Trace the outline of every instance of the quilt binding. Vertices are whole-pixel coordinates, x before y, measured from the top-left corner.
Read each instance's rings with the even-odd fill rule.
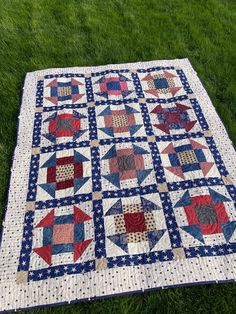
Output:
[[[49,74],[80,73],[87,73],[115,69],[134,69],[158,66],[172,66],[182,68],[193,91],[200,104],[201,108],[211,130],[214,130],[213,137],[222,158],[235,186],[236,183],[236,154],[231,140],[208,95],[189,60],[185,59],[161,60],[121,64],[112,64],[90,67],[51,68],[27,73],[24,84],[23,93],[18,125],[17,143],[13,154],[10,182],[6,208],[4,214],[3,227],[1,231],[1,256],[4,260],[3,253],[9,250],[5,243],[4,234],[10,230],[18,240],[22,234],[22,223],[25,212],[21,209],[24,205],[28,186],[29,165],[32,140],[37,77]],[[49,279],[49,284],[54,290],[59,291],[58,286],[64,285],[63,292],[69,292],[68,286],[74,287],[79,278],[83,278],[82,285],[89,295],[81,298],[75,291],[74,298],[71,293],[49,297],[50,289],[45,285],[46,279],[42,282],[29,282],[24,289],[19,285],[12,285],[17,271],[16,263],[20,252],[20,245],[18,248],[16,241],[14,251],[6,268],[12,265],[12,270],[15,266],[15,271],[11,273],[12,282],[0,284],[0,297],[5,299],[1,302],[0,311],[31,309],[39,307],[54,306],[113,296],[174,287],[216,283],[232,282],[236,281],[236,269],[232,278],[225,280],[227,270],[226,261],[232,268],[236,260],[236,254],[231,254],[227,256],[206,257],[201,259],[191,258],[191,271],[198,276],[195,282],[192,275],[188,274],[183,264],[189,264],[189,259],[183,262],[175,261],[165,262],[165,266],[175,270],[179,276],[187,273],[184,283],[177,283],[180,278],[176,276],[176,282],[168,284],[156,283],[152,285],[151,280],[158,272],[158,268],[155,264],[123,267],[116,271],[116,275],[112,282],[119,288],[112,291],[104,284],[105,288],[98,293],[93,283],[106,280],[104,275],[107,270],[99,271],[102,277],[96,272],[82,274],[70,275],[69,283],[63,278],[57,278]],[[201,278],[198,268],[213,264],[217,266],[207,278]],[[4,267],[0,271],[0,276],[4,275]],[[123,278],[128,278],[127,283],[123,283]],[[27,297],[32,299],[25,303]],[[63,301],[58,303],[57,297]],[[18,300],[14,297],[19,294]]]

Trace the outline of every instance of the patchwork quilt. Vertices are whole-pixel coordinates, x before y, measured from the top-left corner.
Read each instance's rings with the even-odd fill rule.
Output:
[[[13,310],[73,302],[146,290],[193,284],[235,281],[236,277],[236,187],[236,155],[227,133],[197,75],[187,59],[78,68],[50,69],[30,73],[26,76],[19,120],[18,138],[13,160],[11,179],[0,252],[0,310]]]

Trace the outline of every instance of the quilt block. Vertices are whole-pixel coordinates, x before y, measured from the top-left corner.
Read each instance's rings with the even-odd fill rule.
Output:
[[[27,73],[19,120],[18,142],[14,154],[6,215],[3,226],[0,254],[0,311],[17,310],[60,303],[68,303],[127,293],[192,284],[226,282],[235,281],[236,241],[236,190],[235,186],[236,170],[235,152],[224,127],[188,59],[79,68],[51,69]]]

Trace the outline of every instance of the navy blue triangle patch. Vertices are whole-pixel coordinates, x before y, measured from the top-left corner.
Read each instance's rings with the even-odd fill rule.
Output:
[[[41,168],[47,168],[56,166],[56,153],[54,153],[42,166]]]
[[[147,212],[155,210],[160,210],[161,208],[149,200],[148,200],[143,197],[141,197],[142,206],[145,213],[146,212]]]
[[[46,133],[48,134],[43,134],[43,135],[45,138],[53,143],[56,143],[56,138],[55,133]]]
[[[113,145],[103,157],[102,159],[104,160],[109,159],[113,157],[116,157],[117,155],[115,145]]]
[[[225,238],[227,242],[229,241],[233,234],[236,229],[236,221],[233,221],[229,222],[225,222],[221,224],[222,230]]]
[[[99,128],[99,130],[100,130],[106,134],[111,137],[114,137],[114,133],[113,128],[107,128],[109,127],[105,128]]]
[[[107,99],[108,99],[108,93],[106,92],[97,92],[96,94],[99,96],[103,97]]]
[[[102,176],[111,183],[118,188],[120,188],[120,183],[119,174],[117,173],[112,173],[114,174],[104,175]]]
[[[192,202],[188,189],[187,192],[186,190],[180,200],[176,203],[174,207],[181,207],[189,205],[193,204],[192,203]]]
[[[107,211],[105,215],[107,216],[111,215],[122,214],[123,212],[122,207],[122,203],[120,199],[113,205],[111,206],[113,207],[109,207],[111,208]]]
[[[142,154],[140,155],[145,154],[149,154],[149,152],[141,147],[137,146],[138,145],[133,144],[133,148],[134,154],[138,155]]]
[[[110,236],[107,237],[107,238],[120,248],[127,253],[128,253],[128,251],[127,236],[124,232],[123,234],[118,234]]]
[[[138,183],[140,184],[147,178],[150,173],[151,173],[152,169],[143,169],[145,170],[141,170],[137,171],[137,175]]]
[[[76,163],[80,162],[89,161],[89,159],[81,154],[75,150],[74,151],[74,160]]]
[[[55,198],[56,183],[46,183],[44,184],[39,184],[39,186],[47,192],[51,197]]]
[[[86,116],[82,114],[77,112],[78,111],[73,110],[73,117],[78,119],[82,119],[87,117]]]
[[[102,76],[102,77],[98,79],[95,83],[95,84],[100,83],[104,83],[106,80],[105,76]]]
[[[208,188],[211,196],[214,202],[224,202],[231,201],[230,199],[210,188]]]
[[[122,91],[122,95],[124,98],[131,94],[133,91]]]
[[[74,141],[83,135],[87,130],[76,130],[78,131],[74,131],[73,134],[73,139]]]
[[[57,112],[54,113],[50,116],[43,121],[45,122],[49,122],[55,119],[57,115]]]
[[[154,247],[162,237],[165,232],[165,230],[153,230],[155,231],[150,231],[147,233],[148,239],[150,249],[151,251]]]
[[[78,178],[80,179],[76,178],[74,180],[74,193],[76,193],[89,179],[89,177],[85,177],[83,178]]]
[[[127,105],[125,105],[125,109],[128,114],[137,113],[138,113],[140,112],[135,109]]]
[[[111,112],[110,106],[108,106],[97,116],[105,116],[113,114]]]
[[[131,80],[124,76],[125,75],[119,74],[119,80],[122,81],[131,81]]]
[[[196,239],[203,243],[204,245],[204,239],[202,234],[201,229],[199,225],[188,225],[190,226],[185,226],[180,228],[184,230],[184,231],[188,233]]]
[[[132,137],[142,126],[143,125],[132,125],[134,126],[129,126],[129,130]]]

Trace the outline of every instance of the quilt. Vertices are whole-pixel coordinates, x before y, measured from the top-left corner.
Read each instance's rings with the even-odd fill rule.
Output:
[[[236,187],[236,155],[231,141],[196,73],[187,59],[100,66],[50,69],[33,72],[26,75],[19,119],[18,137],[13,159],[7,206],[3,225],[0,255],[0,311],[6,311],[69,303],[116,295],[185,285],[236,281]]]

